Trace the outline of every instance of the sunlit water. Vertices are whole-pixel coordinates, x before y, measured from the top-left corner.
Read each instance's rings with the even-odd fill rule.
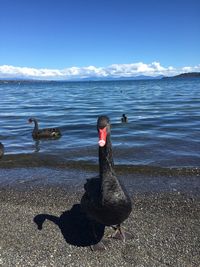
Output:
[[[145,166],[199,168],[200,159],[200,79],[183,79],[181,80],[126,81],[90,82],[62,82],[0,83],[0,141],[5,145],[5,154],[20,154],[45,153],[49,155],[58,155],[66,161],[85,161],[97,164],[97,137],[96,122],[99,115],[104,114],[109,116],[112,124],[112,139],[114,154],[114,160],[117,165],[123,164],[131,166]],[[60,127],[63,136],[58,140],[47,140],[36,142],[32,139],[31,133],[34,126],[27,123],[30,116],[38,119],[40,128],[49,127]],[[122,124],[120,119],[124,112],[128,118],[128,123]]]

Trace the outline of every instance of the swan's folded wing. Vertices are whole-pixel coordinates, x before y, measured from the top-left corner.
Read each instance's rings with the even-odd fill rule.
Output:
[[[92,179],[87,179],[87,181],[84,185],[85,192],[90,199],[95,199],[100,195],[101,189],[100,179],[98,178],[90,178]]]

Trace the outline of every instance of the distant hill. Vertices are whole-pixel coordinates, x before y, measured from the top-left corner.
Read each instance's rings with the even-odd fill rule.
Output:
[[[178,78],[182,78],[180,79],[185,78],[200,78],[200,72],[190,72],[188,73],[184,73],[177,75],[169,77],[163,77],[163,79],[170,79],[173,78],[171,79]]]
[[[117,78],[112,76],[106,77],[102,77],[100,78],[96,77],[92,77],[76,79],[72,80],[73,81],[123,81],[140,80],[151,80],[160,79],[164,77],[163,75],[155,76],[151,76],[139,75],[137,76],[126,77],[120,76],[122,77],[117,77]]]
[[[178,75],[172,76],[165,76],[161,75],[157,76],[149,76],[141,75],[129,77],[117,77],[119,78],[108,76],[110,77],[96,77],[80,78],[76,78],[68,80],[62,79],[64,80],[51,80],[29,79],[14,78],[6,79],[0,78],[0,84],[7,83],[19,83],[17,84],[24,83],[29,83],[36,82],[40,83],[53,82],[53,83],[60,82],[73,82],[96,81],[122,81],[147,80],[151,80],[170,79],[176,79],[195,78],[200,78],[200,72],[190,72],[186,73],[183,73]]]
[[[40,83],[44,82],[73,82],[92,81],[122,81],[141,80],[158,80],[163,78],[165,76],[161,75],[157,76],[152,76],[138,75],[140,76],[124,77],[118,77],[120,78],[112,77],[106,77],[100,78],[96,77],[80,78],[78,80],[78,78],[67,80],[48,80],[30,79],[16,79],[12,78],[10,79],[6,79],[0,78],[0,84],[4,83],[15,83],[13,84],[20,83],[29,83],[36,82]]]

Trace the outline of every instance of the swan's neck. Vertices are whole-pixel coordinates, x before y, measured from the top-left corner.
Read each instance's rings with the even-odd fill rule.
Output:
[[[32,131],[38,131],[39,130],[38,123],[36,119],[33,119],[34,123],[35,127],[34,125],[34,130]]]
[[[114,171],[113,168],[114,164],[113,161],[112,148],[111,141],[109,136],[107,136],[107,138],[106,145],[103,147],[99,147],[99,166],[100,178],[102,179],[107,176],[106,174],[115,172]]]

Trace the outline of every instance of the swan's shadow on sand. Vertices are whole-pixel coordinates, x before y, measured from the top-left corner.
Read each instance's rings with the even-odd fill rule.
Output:
[[[42,230],[43,224],[45,220],[51,221],[59,227],[66,242],[72,245],[85,247],[86,246],[90,246],[98,244],[101,240],[103,238],[105,227],[104,225],[97,223],[89,219],[86,215],[81,209],[80,204],[75,204],[71,209],[66,211],[62,213],[60,217],[52,215],[46,214],[39,214],[34,217],[34,221],[37,225],[39,230]]]

